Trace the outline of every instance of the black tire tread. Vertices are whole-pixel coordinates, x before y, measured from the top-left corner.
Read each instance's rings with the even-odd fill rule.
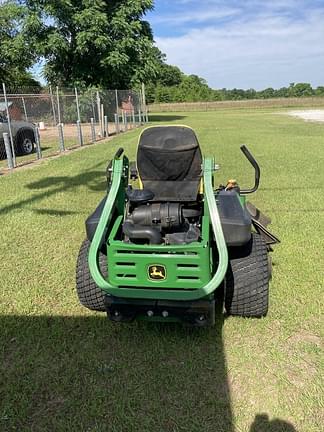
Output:
[[[230,315],[235,315],[245,317],[261,317],[266,315],[268,311],[269,283],[270,275],[269,269],[268,254],[266,244],[260,235],[252,233],[250,242],[244,247],[230,252],[229,266],[226,278],[225,297],[225,306],[226,312]]]
[[[16,150],[19,155],[25,155],[24,148],[23,150],[22,143],[23,140],[26,136],[33,140],[33,145],[35,140],[34,132],[30,129],[21,129],[19,130],[18,131],[15,139],[16,143]],[[33,146],[33,150],[31,153],[34,151],[34,145]]]
[[[87,239],[85,239],[82,244],[78,256],[76,270],[76,288],[78,297],[81,304],[87,308],[94,311],[105,311],[105,294],[95,283],[90,273],[88,262],[88,255],[91,242]],[[99,266],[102,273],[105,277],[107,274],[107,257],[100,252],[99,255]]]

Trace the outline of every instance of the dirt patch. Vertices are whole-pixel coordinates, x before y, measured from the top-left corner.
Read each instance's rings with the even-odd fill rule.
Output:
[[[58,131],[57,126],[46,126],[46,129],[40,130],[40,134],[41,142],[48,140],[54,140],[52,139],[58,140]],[[77,130],[77,124],[64,124],[64,138],[72,138],[76,140],[78,139]],[[84,137],[91,137],[91,123],[82,123],[81,126]],[[108,123],[108,128],[109,134],[115,134],[115,123]],[[95,126],[95,131],[97,138],[101,138],[98,123]]]
[[[308,385],[314,378],[317,372],[317,367],[309,356],[305,355],[304,354],[302,358],[301,355],[298,355],[298,360],[293,357],[289,358],[289,362],[285,366],[285,374],[290,383],[292,383],[296,387],[304,387]]]
[[[306,121],[319,122],[324,122],[324,110],[322,109],[318,109],[316,110],[302,110],[290,111],[289,110],[288,115],[295,117],[300,118]]]
[[[286,358],[282,369],[288,381],[296,387],[302,388],[308,385],[314,380],[319,368],[319,356],[318,349],[322,349],[322,341],[320,336],[304,329],[301,329],[294,333],[285,340],[284,349],[286,352]]]
[[[319,347],[320,347],[322,346],[322,342],[320,336],[310,333],[304,330],[300,330],[300,331],[290,336],[287,340],[291,343],[295,343],[304,342],[313,344]]]

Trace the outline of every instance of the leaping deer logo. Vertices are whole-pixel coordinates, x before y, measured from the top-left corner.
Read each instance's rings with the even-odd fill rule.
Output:
[[[166,271],[164,266],[160,265],[151,265],[153,266],[149,266],[148,272],[149,274],[149,278],[153,280],[162,280],[166,278]]]

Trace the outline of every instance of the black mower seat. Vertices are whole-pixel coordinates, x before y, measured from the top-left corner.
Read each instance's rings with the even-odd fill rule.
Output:
[[[202,157],[198,141],[194,131],[190,128],[185,126],[158,126],[145,129],[140,136],[137,153],[137,168],[139,176],[144,188],[154,192],[154,201],[196,201],[201,177],[201,173]]]

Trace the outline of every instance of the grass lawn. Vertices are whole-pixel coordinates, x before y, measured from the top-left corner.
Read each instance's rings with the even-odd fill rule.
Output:
[[[272,218],[272,230],[283,241],[273,252],[273,277],[271,283],[270,312],[266,318],[257,320],[218,317],[215,328],[195,330],[175,325],[159,325],[140,323],[113,325],[103,314],[92,313],[79,305],[75,294],[75,262],[81,242],[85,236],[84,221],[103,196],[105,189],[105,166],[118,147],[123,146],[130,158],[134,158],[139,130],[135,130],[112,140],[0,177],[1,214],[0,395],[0,431],[9,431],[216,432],[293,432],[310,432],[322,430],[324,419],[321,366],[321,301],[324,267],[324,125],[304,122],[269,110],[220,110],[216,112],[151,116],[155,122],[188,124],[196,129],[204,154],[213,154],[220,165],[219,184],[234,176],[246,188],[253,182],[253,171],[239,150],[239,145],[245,143],[261,165],[261,187],[250,200]]]

